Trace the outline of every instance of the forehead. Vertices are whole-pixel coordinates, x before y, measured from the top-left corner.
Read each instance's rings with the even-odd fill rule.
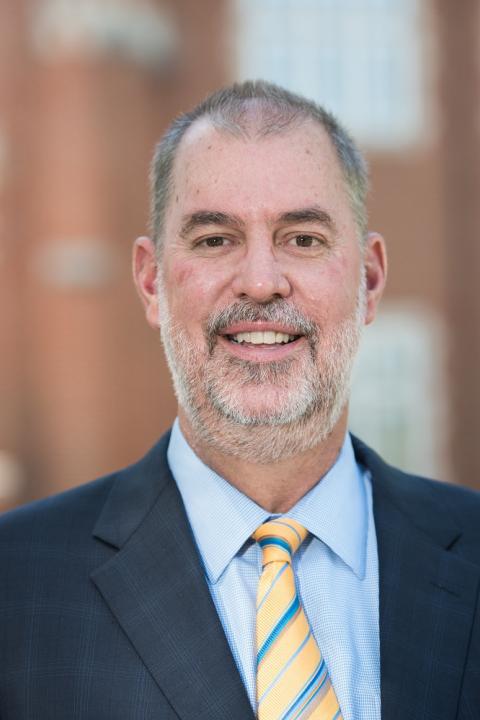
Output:
[[[320,125],[307,121],[291,129],[262,137],[252,133],[249,137],[233,135],[230,131],[216,129],[208,119],[201,119],[192,125],[183,138],[177,152],[173,172],[174,202],[170,202],[170,214],[210,209],[234,212],[241,215],[284,212],[296,207],[319,205],[338,217],[345,216],[345,222],[353,221],[344,178],[336,152],[326,132]]]

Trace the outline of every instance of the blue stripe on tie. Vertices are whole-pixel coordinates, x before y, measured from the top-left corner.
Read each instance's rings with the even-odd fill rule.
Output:
[[[262,549],[267,546],[271,545],[280,547],[285,550],[290,554],[292,553],[292,549],[289,543],[281,538],[277,537],[263,537],[259,542]]]
[[[295,527],[284,521],[279,519],[275,520],[272,520],[271,522],[282,526],[287,527],[292,530],[298,539],[299,543],[302,543],[302,539]]]
[[[310,704],[323,687],[328,678],[326,673],[323,680],[308,699],[306,703],[299,708],[297,714],[290,720],[296,720],[301,717]],[[338,711],[332,719],[333,720],[338,717],[340,711]]]
[[[311,696],[310,696],[305,704],[301,706],[297,713],[291,720],[298,720],[298,718],[301,718],[305,711],[308,711],[308,707],[315,698],[325,684],[327,678],[325,677],[321,684],[315,690]],[[337,714],[334,716],[337,717]]]
[[[270,691],[276,684],[287,670],[306,644],[311,636],[312,634],[310,629],[305,638],[300,645],[287,662],[271,683],[266,689],[263,694],[258,701],[258,706],[261,703]]]
[[[332,720],[336,720],[340,717],[341,713],[340,708],[335,714],[332,719]]]
[[[275,626],[259,651],[257,655],[257,665],[259,664],[270,647],[284,628],[297,612],[300,606],[298,597],[296,594],[290,605],[287,609],[282,617]]]
[[[265,601],[268,597],[271,591],[280,577],[288,566],[289,566],[288,562],[285,562],[280,569],[277,574],[272,581],[270,586],[268,590],[257,607],[257,612],[262,606]]]
[[[325,669],[325,676],[323,680],[315,691],[314,695],[322,688],[327,679],[327,675],[324,660],[322,659],[316,669],[302,689],[294,699],[281,717],[281,720],[294,720],[292,713],[296,712],[298,706],[308,693],[320,677]]]

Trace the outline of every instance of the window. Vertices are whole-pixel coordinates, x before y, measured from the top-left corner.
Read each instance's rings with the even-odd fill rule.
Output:
[[[336,114],[361,144],[376,148],[400,147],[417,142],[421,134],[424,109],[424,93],[423,89],[420,3],[416,0],[232,0],[234,4],[235,51],[233,73],[237,79],[260,78],[275,82],[317,101]]]
[[[409,471],[450,480],[445,449],[445,413],[446,383],[444,375],[444,341],[438,319],[421,307],[385,304],[375,322],[366,328],[354,371],[350,409],[350,429],[380,453],[388,461]]]

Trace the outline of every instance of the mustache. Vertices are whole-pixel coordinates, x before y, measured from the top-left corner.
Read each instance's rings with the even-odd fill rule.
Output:
[[[318,329],[316,324],[304,315],[293,305],[287,301],[279,298],[263,304],[258,304],[250,300],[238,301],[228,307],[214,313],[209,318],[205,327],[205,332],[210,353],[212,351],[219,333],[232,324],[239,322],[254,322],[258,321],[284,324],[290,328],[294,329],[294,334],[303,335],[308,339],[312,347],[317,343]]]

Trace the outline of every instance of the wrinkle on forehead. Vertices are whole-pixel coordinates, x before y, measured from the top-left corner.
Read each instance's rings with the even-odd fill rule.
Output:
[[[277,137],[284,139],[289,136],[296,145],[300,163],[303,157],[313,156],[314,160],[318,156],[319,163],[328,162],[335,168],[342,183],[347,190],[341,165],[332,142],[327,132],[322,126],[310,119],[301,119],[298,125],[286,127],[283,131],[273,134],[246,133],[240,135],[234,134],[223,128],[215,127],[210,118],[202,117],[193,123],[182,139],[175,158],[173,175],[174,183],[178,172],[184,171],[188,173],[190,163],[196,161],[198,155],[202,152],[223,152],[225,140],[255,144],[274,142]]]

